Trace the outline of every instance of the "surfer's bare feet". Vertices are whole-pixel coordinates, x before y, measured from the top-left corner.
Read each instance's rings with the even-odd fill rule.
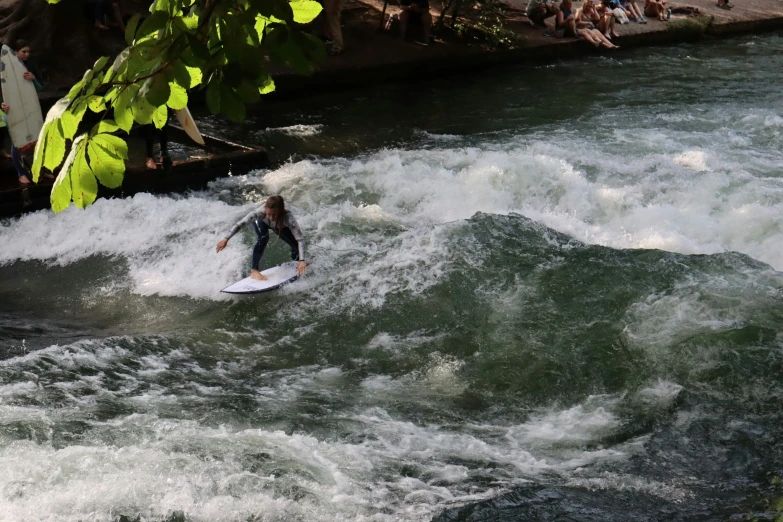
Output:
[[[25,175],[19,177],[19,181],[20,185],[25,186],[30,185],[31,182],[29,178]]]
[[[263,275],[260,271],[256,270],[251,270],[250,278],[253,279],[263,281],[267,280],[267,277]]]
[[[157,168],[157,166],[155,162],[152,158],[147,158],[146,163],[146,168],[152,170],[156,170]]]

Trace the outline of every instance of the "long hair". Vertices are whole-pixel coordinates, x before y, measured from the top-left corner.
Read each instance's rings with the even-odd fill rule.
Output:
[[[282,225],[285,220],[287,214],[284,201],[282,197],[278,195],[267,198],[265,206],[266,208],[273,211],[275,215],[275,231],[279,233],[283,225]]]

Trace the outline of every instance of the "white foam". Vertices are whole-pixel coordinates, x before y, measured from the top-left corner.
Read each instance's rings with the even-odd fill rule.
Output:
[[[264,520],[427,520],[446,507],[493,496],[505,489],[544,474],[568,476],[593,463],[623,460],[638,451],[632,443],[602,449],[601,441],[620,427],[614,409],[620,399],[614,396],[593,396],[573,407],[542,409],[520,425],[472,424],[457,427],[415,423],[398,419],[383,408],[357,403],[357,409],[335,412],[342,425],[341,433],[324,437],[279,431],[272,427],[248,429],[242,417],[235,426],[230,417],[220,415],[221,424],[180,418],[196,403],[200,411],[211,410],[210,403],[232,397],[247,367],[241,360],[221,363],[203,384],[188,376],[204,374],[193,369],[197,359],[182,349],[134,358],[141,366],[127,367],[128,358],[138,351],[132,339],[117,338],[58,346],[3,361],[0,372],[45,371],[45,377],[68,376],[57,388],[67,393],[55,407],[21,407],[0,402],[0,423],[17,422],[36,427],[39,442],[14,440],[4,435],[0,451],[0,510],[10,522],[32,519],[56,522],[97,521],[123,514],[156,520],[181,511],[191,521],[243,521],[258,515]],[[435,352],[423,366],[396,380],[388,376],[369,377],[361,385],[369,405],[385,394],[393,402],[415,405],[463,391],[462,361]],[[280,409],[296,409],[302,396],[342,394],[351,383],[339,366],[312,366],[258,373],[256,380],[268,384],[245,395],[270,413]],[[96,397],[123,401],[141,412],[101,422],[91,415]],[[85,424],[86,428],[68,447],[53,446],[51,438],[61,422]],[[0,398],[35,397],[39,387],[26,379],[0,388]],[[169,383],[174,376],[186,383],[173,394]],[[374,343],[394,345],[394,337],[378,336]],[[106,388],[105,374],[113,374],[111,390]],[[164,411],[170,411],[178,418],[164,418]],[[87,369],[103,371],[86,376]],[[145,339],[139,347],[155,344]]]
[[[381,306],[391,294],[424,292],[448,273],[454,234],[462,221],[479,212],[499,214],[519,213],[585,242],[621,248],[656,248],[689,254],[740,251],[780,269],[783,263],[783,177],[759,177],[758,172],[780,168],[781,162],[745,146],[718,147],[708,143],[678,145],[671,135],[659,130],[646,130],[631,137],[619,132],[612,138],[621,145],[603,148],[601,154],[586,154],[594,145],[570,134],[559,141],[528,136],[475,147],[426,150],[386,150],[353,159],[307,160],[287,164],[272,171],[215,182],[213,192],[245,190],[245,197],[257,201],[272,193],[283,193],[294,207],[316,260],[310,281],[289,287],[288,292],[314,292],[316,306]],[[216,291],[246,273],[252,234],[238,236],[221,255],[214,254],[214,245],[237,218],[253,207],[251,202],[241,208],[216,201],[209,193],[175,199],[141,194],[125,200],[100,200],[86,210],[70,209],[57,216],[45,211],[27,215],[0,229],[0,265],[22,260],[40,260],[65,265],[92,256],[106,256],[117,261],[115,283],[103,286],[101,292],[116,293],[126,287],[136,294],[222,298]],[[773,122],[774,116],[756,114]]]
[[[266,128],[265,133],[278,133],[290,136],[301,138],[316,136],[321,133],[323,126],[319,124],[313,125],[298,124],[290,126],[271,128]]]

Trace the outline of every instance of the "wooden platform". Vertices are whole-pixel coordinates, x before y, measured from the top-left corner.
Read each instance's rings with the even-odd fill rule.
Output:
[[[182,129],[172,126],[169,130],[169,146],[173,164],[169,170],[163,170],[160,164],[158,170],[147,169],[144,162],[146,156],[142,140],[132,138],[129,142],[131,161],[127,164],[125,177],[122,187],[110,190],[100,186],[98,196],[104,198],[129,196],[139,192],[166,193],[202,188],[209,182],[220,177],[245,174],[253,170],[268,167],[268,156],[265,149],[246,147],[204,134],[206,145],[203,149],[191,143]],[[18,183],[17,175],[10,160],[0,160],[0,218],[50,208],[51,182],[44,182],[23,188]]]

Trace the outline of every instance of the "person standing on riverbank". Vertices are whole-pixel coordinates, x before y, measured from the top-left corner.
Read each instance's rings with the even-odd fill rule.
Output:
[[[421,23],[422,27],[422,36],[425,45],[429,45],[430,41],[430,34],[432,23],[432,17],[429,11],[429,0],[401,0],[400,26],[401,38],[406,39],[409,26],[411,21],[417,21]]]
[[[324,26],[323,30],[329,38],[331,42],[329,53],[333,55],[338,55],[342,53],[344,49],[344,44],[341,23],[341,13],[343,0],[323,0],[323,22]]]
[[[286,209],[284,200],[280,195],[269,197],[265,203],[252,211],[234,225],[225,238],[218,243],[216,249],[218,253],[226,247],[230,238],[237,233],[242,226],[251,222],[257,235],[257,241],[253,251],[250,278],[258,280],[264,280],[268,279],[259,271],[260,262],[269,240],[269,229],[273,230],[291,249],[291,259],[299,262],[297,268],[297,275],[301,276],[306,272],[304,237],[302,232],[294,216]]]

